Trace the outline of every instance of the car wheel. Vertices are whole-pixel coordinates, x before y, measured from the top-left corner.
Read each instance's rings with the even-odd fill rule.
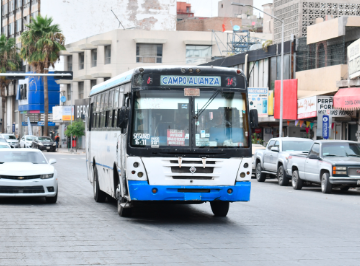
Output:
[[[229,210],[229,202],[219,201],[212,201],[211,203],[210,201],[211,208],[214,215],[218,217],[226,217],[227,214]]]
[[[325,172],[321,177],[321,191],[326,194],[327,194],[331,193],[332,189],[332,184],[330,183],[329,176],[330,176],[328,172]]]
[[[277,174],[278,182],[280,186],[287,186],[289,182],[289,181],[286,175],[283,165],[280,165],[278,169]]]
[[[94,165],[93,175],[94,179],[93,180],[93,190],[94,198],[96,202],[104,202],[106,198],[106,193],[100,190],[98,179],[98,175],[96,167]]]
[[[256,168],[256,178],[258,182],[264,182],[266,178],[266,174],[261,172],[261,164],[259,163],[257,163]]]
[[[57,201],[58,191],[54,197],[46,197],[46,202],[51,204],[55,204]]]
[[[298,170],[294,170],[292,174],[292,186],[294,190],[298,190],[302,189],[303,183],[302,179],[299,176]]]

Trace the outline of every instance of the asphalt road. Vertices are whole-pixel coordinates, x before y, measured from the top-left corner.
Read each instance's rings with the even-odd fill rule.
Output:
[[[323,195],[318,186],[295,192],[291,187],[279,187],[275,180],[262,183],[252,182],[251,202],[245,203],[234,203],[230,205],[230,210],[227,218],[217,218],[213,216],[209,204],[193,205],[157,205],[147,204],[136,209],[133,218],[122,218],[118,216],[115,202],[97,203],[93,200],[92,187],[86,177],[85,156],[44,153],[49,158],[56,158],[60,189],[58,203],[54,205],[46,204],[44,199],[0,199],[0,265],[135,265],[139,264],[154,265],[267,265],[317,265],[360,265],[360,191],[336,192],[330,195]]]

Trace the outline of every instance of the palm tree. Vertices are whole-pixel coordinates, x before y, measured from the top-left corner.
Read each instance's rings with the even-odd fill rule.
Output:
[[[31,23],[26,27],[29,29],[21,34],[21,40],[22,46],[20,56],[30,64],[37,73],[48,73],[49,67],[54,67],[54,65],[59,59],[61,50],[65,50],[64,43],[65,45],[65,38],[60,29],[59,24],[53,24],[53,19],[47,16],[43,17],[40,15],[35,18],[32,18]],[[44,90],[44,113],[45,117],[43,134],[48,136],[48,113],[49,109],[48,98],[48,84],[47,77],[43,76]]]
[[[17,54],[16,42],[14,38],[7,39],[6,35],[1,35],[0,38],[0,73],[6,73],[6,71],[15,71],[20,70],[21,66],[21,60],[18,53]],[[0,86],[2,101],[2,113],[4,117],[6,99],[5,95],[5,91],[9,84],[10,84],[11,80],[8,80],[4,77],[0,77]],[[5,132],[4,122],[4,118],[3,120],[1,132]]]

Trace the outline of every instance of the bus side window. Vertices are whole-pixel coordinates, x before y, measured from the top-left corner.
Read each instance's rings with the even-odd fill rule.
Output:
[[[112,111],[112,116],[111,127],[116,127],[117,115],[117,110],[115,109],[113,110]]]
[[[106,111],[105,114],[105,127],[109,127],[110,125],[110,111]]]
[[[120,115],[121,109],[118,109],[117,112],[117,118],[116,123],[116,127],[119,127],[120,123]]]
[[[97,128],[96,121],[97,123],[96,117],[97,119],[97,114],[95,113],[93,113],[93,119],[92,128]]]

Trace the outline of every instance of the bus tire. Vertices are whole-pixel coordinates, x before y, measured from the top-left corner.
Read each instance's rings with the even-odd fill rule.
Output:
[[[106,198],[106,194],[102,191],[100,189],[98,180],[98,176],[96,166],[94,166],[93,171],[93,188],[94,200],[97,202],[104,202]]]
[[[229,210],[229,202],[221,201],[212,201],[211,203],[210,201],[211,208],[214,215],[218,217],[226,217]]]
[[[124,217],[131,217],[132,213],[132,208],[123,208],[121,205],[119,199],[117,202],[117,208],[119,216]]]

